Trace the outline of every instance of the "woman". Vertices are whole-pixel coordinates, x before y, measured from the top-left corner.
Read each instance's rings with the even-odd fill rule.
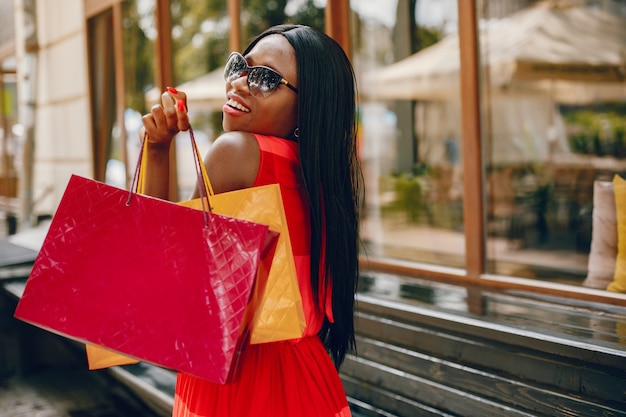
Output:
[[[274,417],[289,416],[331,417],[350,416],[347,400],[337,372],[347,352],[355,347],[353,319],[355,289],[358,275],[358,235],[361,174],[356,155],[355,118],[355,85],[352,67],[340,46],[329,37],[305,26],[287,25],[270,28],[256,38],[241,55],[232,53],[226,65],[226,103],[223,108],[223,133],[213,144],[205,159],[207,172],[216,193],[279,182],[283,197],[307,324],[304,336],[296,340],[247,346],[244,350],[239,379],[230,384],[218,385],[184,374],[178,374],[173,415],[217,417],[236,416]],[[162,97],[162,104],[153,107],[143,120],[148,139],[148,157],[145,192],[161,198],[167,198],[169,147],[175,133],[189,128],[184,93],[170,88]]]

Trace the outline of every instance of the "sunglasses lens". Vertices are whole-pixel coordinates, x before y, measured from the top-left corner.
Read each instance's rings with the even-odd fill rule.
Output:
[[[243,76],[244,73],[247,73],[247,81],[250,92],[253,96],[260,97],[266,97],[280,85],[282,78],[279,74],[267,67],[249,67],[245,59],[241,54],[233,53],[229,58],[225,66],[224,75],[225,82],[231,82]]]
[[[258,97],[266,97],[277,88],[282,77],[277,73],[268,68],[259,67],[250,69],[248,75],[248,79],[247,79],[250,91],[254,95]]]
[[[242,75],[248,68],[247,64],[243,56],[239,54],[232,54],[229,58],[225,66],[224,77],[227,82],[230,82],[242,76]]]

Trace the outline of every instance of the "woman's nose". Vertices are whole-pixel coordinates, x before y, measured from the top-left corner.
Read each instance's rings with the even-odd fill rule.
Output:
[[[246,88],[248,87],[247,78],[248,73],[249,72],[245,71],[237,78],[231,81],[231,85],[236,89],[241,89]]]

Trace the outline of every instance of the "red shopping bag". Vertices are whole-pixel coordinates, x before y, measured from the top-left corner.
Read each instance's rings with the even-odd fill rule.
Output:
[[[238,351],[245,338],[244,316],[262,251],[271,237],[267,226],[185,207],[166,201],[123,190],[86,178],[72,176],[53,219],[15,312],[15,317],[71,339],[104,347],[129,356],[219,383],[225,383],[232,374]]]
[[[206,186],[201,191],[206,197],[177,203],[185,206],[201,210],[208,206],[216,213],[265,224],[278,235],[274,247],[269,246],[259,262],[259,268],[249,304],[246,321],[250,326],[249,344],[256,344],[300,338],[306,326],[287,224],[280,188],[277,184],[249,188],[218,194],[214,193],[202,161],[202,157],[196,143],[193,130],[190,126],[189,133],[195,165],[199,171],[199,184]],[[87,362],[90,370],[137,363],[137,360],[94,345],[86,345]],[[144,173],[147,162],[146,149],[143,147],[139,159],[139,173]],[[139,176],[137,191],[143,194],[144,178]]]

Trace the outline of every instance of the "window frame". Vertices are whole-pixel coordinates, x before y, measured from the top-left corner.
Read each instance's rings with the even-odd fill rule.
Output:
[[[463,207],[465,238],[465,269],[384,258],[361,257],[360,264],[364,270],[389,273],[447,283],[501,290],[509,290],[522,291],[618,306],[626,306],[626,294],[621,294],[589,288],[486,273],[486,249],[484,183],[485,179],[481,137],[481,91],[477,10],[476,0],[458,0],[460,59],[460,82],[463,143],[462,157],[463,163],[464,192]]]

